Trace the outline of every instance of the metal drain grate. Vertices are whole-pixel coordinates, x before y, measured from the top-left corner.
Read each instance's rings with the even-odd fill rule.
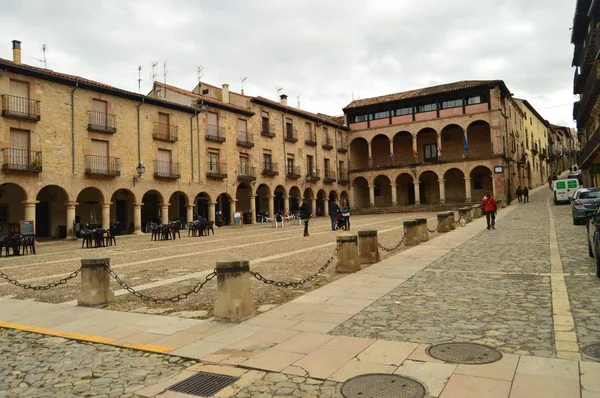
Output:
[[[367,374],[354,377],[346,381],[341,388],[341,393],[343,397],[348,398],[423,398],[426,393],[425,387],[417,381],[408,377],[390,374]]]
[[[239,378],[225,375],[201,372],[173,385],[166,390],[204,397],[210,397],[212,396],[222,389],[239,380]]]
[[[582,352],[587,355],[593,358],[600,359],[600,343],[593,343],[595,344],[588,345],[584,347],[583,346]]]
[[[432,357],[446,362],[464,364],[486,364],[498,361],[502,358],[502,354],[494,348],[479,344],[473,343],[443,343],[428,347],[426,350],[427,354]]]
[[[502,276],[506,279],[521,280],[525,281],[530,280],[540,280],[543,278],[542,277],[538,275],[526,274],[506,274]]]

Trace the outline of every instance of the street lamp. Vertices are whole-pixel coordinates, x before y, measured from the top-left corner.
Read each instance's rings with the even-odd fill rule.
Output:
[[[137,181],[141,180],[142,176],[145,172],[145,168],[143,164],[140,162],[138,166],[136,168],[137,176],[134,175],[133,178],[133,185],[134,187]]]

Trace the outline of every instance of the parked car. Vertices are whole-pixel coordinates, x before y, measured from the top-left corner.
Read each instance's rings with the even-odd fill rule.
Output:
[[[600,188],[581,188],[574,193],[571,199],[571,204],[573,223],[574,225],[578,225],[584,222],[595,215],[596,210],[600,205]]]
[[[594,258],[595,262],[596,272],[596,276],[600,279],[600,208],[595,212],[593,217],[588,221],[586,225],[587,233],[588,249],[588,253],[590,257]]]

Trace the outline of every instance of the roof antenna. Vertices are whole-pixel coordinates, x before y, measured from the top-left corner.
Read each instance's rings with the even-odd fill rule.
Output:
[[[153,82],[153,84],[156,80],[156,69],[158,62],[151,62],[151,74],[150,76]]]
[[[278,87],[276,87],[277,93],[277,98],[281,97],[280,96],[282,91],[283,91],[283,87],[276,86]]]
[[[167,67],[167,62],[166,60],[163,64],[163,75],[164,83],[166,86],[167,82],[167,76],[168,72]],[[165,89],[164,96],[166,99],[166,91]]]
[[[138,93],[141,93],[141,77],[142,67],[140,64],[138,67]]]
[[[240,79],[241,81],[242,86],[241,93],[243,96],[244,94],[244,83],[247,79],[247,77],[242,78]]]
[[[297,108],[300,109],[300,95],[298,95],[297,98]]]
[[[47,69],[46,51],[47,47],[46,44],[43,44],[42,46],[43,58],[41,59],[30,57],[31,58],[40,62],[44,64],[44,69]]]

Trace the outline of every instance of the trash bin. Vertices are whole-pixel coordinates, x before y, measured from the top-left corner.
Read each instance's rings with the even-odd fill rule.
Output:
[[[217,213],[215,221],[215,225],[218,227],[220,227],[224,225],[224,219],[223,215]]]
[[[251,224],[252,222],[252,214],[251,212],[248,212],[244,213],[244,220],[243,218],[244,224]]]
[[[65,225],[60,225],[56,228],[58,228],[58,238],[61,239],[66,239],[67,235],[67,226]]]

